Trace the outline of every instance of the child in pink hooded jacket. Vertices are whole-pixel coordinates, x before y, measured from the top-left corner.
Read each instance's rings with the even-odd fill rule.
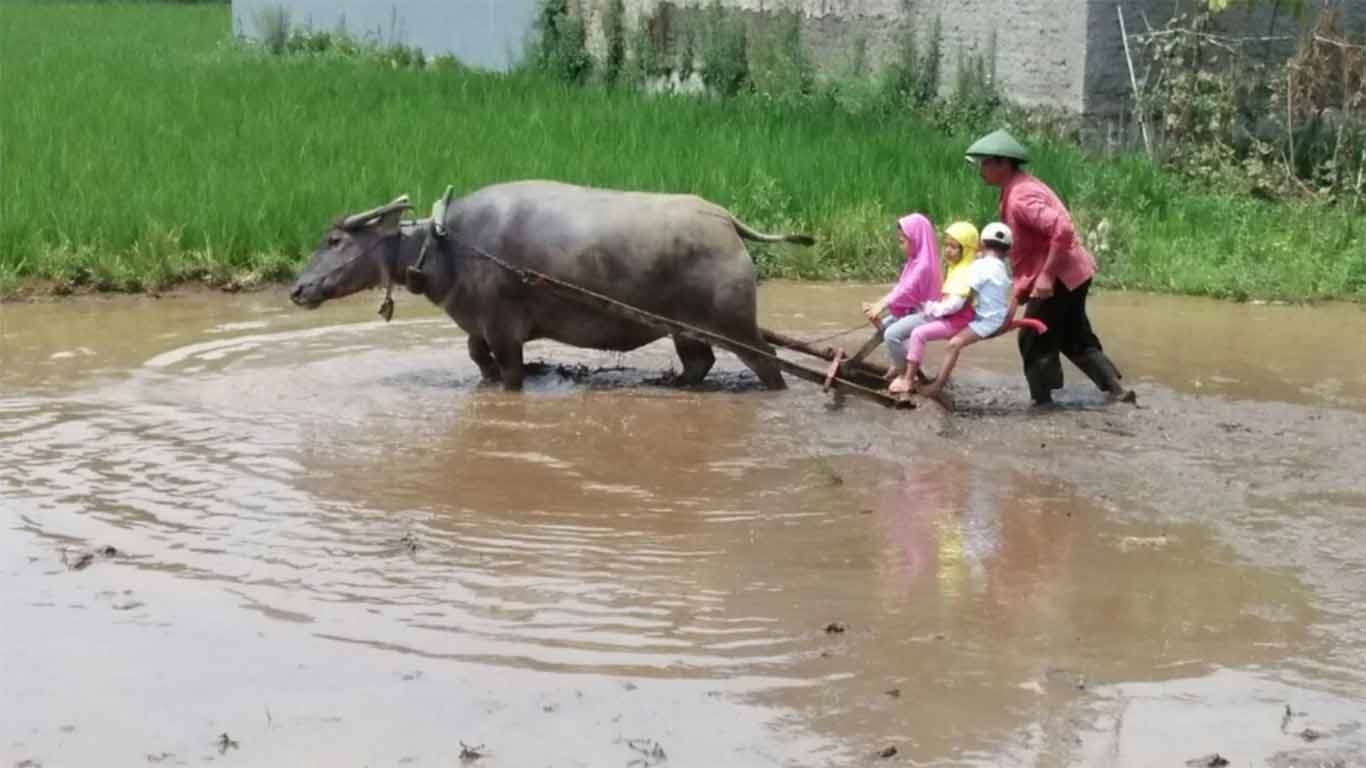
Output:
[[[929,320],[923,313],[924,305],[941,297],[942,275],[934,227],[927,217],[919,213],[913,213],[899,219],[897,228],[900,245],[906,256],[906,261],[896,285],[883,297],[876,302],[863,304],[863,311],[870,321],[877,321],[882,330],[892,364],[888,377],[892,378],[904,373],[907,359],[906,341],[916,328]],[[885,311],[890,317],[881,317]]]

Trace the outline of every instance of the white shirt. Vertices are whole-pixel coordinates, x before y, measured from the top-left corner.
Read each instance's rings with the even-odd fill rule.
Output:
[[[981,252],[969,268],[968,281],[975,299],[974,307],[975,315],[969,326],[978,336],[985,337],[999,330],[1006,320],[1006,315],[1012,283],[1008,270],[1003,260],[990,251]]]

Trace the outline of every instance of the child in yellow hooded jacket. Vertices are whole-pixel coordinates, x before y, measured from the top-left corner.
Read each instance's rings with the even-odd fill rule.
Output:
[[[945,258],[949,263],[942,289],[941,301],[946,301],[946,307],[951,305],[951,297],[961,297],[966,304],[969,300],[971,293],[969,273],[979,247],[979,232],[973,224],[965,221],[959,221],[948,226],[945,230],[943,253]]]

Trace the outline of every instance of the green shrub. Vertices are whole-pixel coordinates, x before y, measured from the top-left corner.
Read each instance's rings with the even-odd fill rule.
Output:
[[[712,92],[723,97],[733,97],[750,86],[747,33],[743,25],[729,19],[719,0],[713,0],[707,11],[706,33],[702,43],[702,80]]]
[[[768,99],[784,103],[795,103],[813,94],[814,68],[802,45],[800,15],[787,12],[775,15],[773,28],[755,41],[751,57],[750,74],[754,91]]]
[[[937,101],[940,82],[940,62],[942,54],[942,30],[940,20],[936,17],[932,27],[927,50],[920,54],[915,28],[907,27],[900,31],[893,61],[888,65],[883,74],[886,103],[922,107]]]
[[[667,73],[667,68],[663,66],[660,49],[656,44],[650,28],[650,19],[643,18],[638,21],[636,28],[630,35],[628,40],[630,53],[624,65],[623,78],[627,84],[637,88],[643,88],[650,79]]]
[[[592,74],[593,62],[586,48],[587,32],[583,19],[571,12],[567,0],[541,0],[534,22],[534,40],[532,48],[532,62],[536,68],[571,83],[585,83]]]
[[[614,86],[622,76],[625,68],[627,43],[625,29],[625,11],[624,0],[608,0],[603,13],[603,24],[606,47],[602,70],[603,82],[609,86]]]

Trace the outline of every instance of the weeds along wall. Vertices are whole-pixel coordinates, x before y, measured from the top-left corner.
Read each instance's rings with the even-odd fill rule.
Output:
[[[586,22],[588,49],[598,61],[606,57],[611,37],[607,30],[617,12],[627,36],[646,36],[659,66],[688,75],[705,66],[698,54],[705,45],[709,14],[719,9],[732,24],[744,29],[750,47],[773,36],[772,28],[788,16],[800,19],[800,46],[820,77],[841,78],[883,69],[897,61],[913,35],[915,48],[923,55],[937,33],[940,55],[938,79],[940,93],[951,92],[959,66],[976,58],[990,61],[999,91],[1012,103],[1027,107],[1050,107],[1100,119],[1120,115],[1132,109],[1133,95],[1117,8],[1122,11],[1130,39],[1161,27],[1176,13],[1189,13],[1209,5],[1206,0],[876,0],[558,0]],[[1297,12],[1297,5],[1341,8],[1351,29],[1366,27],[1366,0],[1234,0],[1217,17],[1217,33],[1229,36],[1267,38],[1260,47],[1268,60],[1283,59],[1292,52],[1312,13]],[[1135,60],[1138,78],[1142,78],[1145,63]]]
[[[995,60],[998,83],[1005,88],[1012,101],[1024,106],[1046,106],[1078,111],[1084,106],[1086,10],[1085,0],[622,0],[627,35],[647,34],[662,64],[687,72],[704,66],[697,53],[704,47],[708,16],[719,6],[731,23],[743,27],[751,47],[765,43],[790,16],[800,19],[800,44],[818,76],[834,78],[856,77],[887,68],[911,45],[923,56],[937,27],[940,37],[939,88],[943,93],[951,90],[960,63],[975,58]],[[586,19],[589,49],[598,60],[605,56],[609,38],[604,21],[611,18],[612,0],[568,0],[570,7]],[[690,48],[696,61],[682,61]]]
[[[583,23],[588,49],[599,66],[626,67],[647,47],[653,75],[672,74],[686,81],[703,68],[711,10],[720,9],[731,28],[744,31],[729,47],[746,46],[752,52],[781,42],[789,18],[799,20],[798,44],[818,77],[852,80],[901,61],[910,45],[922,57],[938,33],[938,92],[951,93],[961,64],[988,61],[995,73],[994,83],[1006,99],[1020,106],[1057,108],[1076,114],[1105,117],[1125,114],[1132,106],[1133,98],[1116,9],[1122,7],[1130,38],[1161,28],[1176,11],[1189,12],[1209,4],[1209,0],[807,0],[392,0],[383,4],[361,0],[231,0],[234,33],[260,38],[258,18],[269,10],[285,15],[291,27],[346,32],[357,38],[418,48],[429,56],[452,54],[468,65],[505,70],[520,62],[547,6],[561,7]],[[1295,7],[1340,7],[1350,31],[1366,27],[1366,0],[1229,0],[1229,9],[1217,15],[1218,30],[1225,35],[1268,37],[1264,52],[1270,57],[1289,55],[1306,23]],[[616,17],[629,38],[647,39],[648,47],[625,42],[614,49],[607,31]],[[713,62],[725,59],[725,46],[710,45]],[[1137,61],[1141,79],[1145,64]]]
[[[1081,112],[1088,114],[1108,115],[1127,111],[1132,107],[1133,95],[1116,8],[1123,12],[1139,84],[1151,71],[1136,43],[1149,33],[1163,34],[1163,27],[1179,13],[1189,17],[1211,4],[1208,0],[1086,0],[1087,9],[1086,42],[1086,70],[1082,87],[1085,97]],[[1366,0],[1227,0],[1223,10],[1211,16],[1209,33],[1226,39],[1215,43],[1236,46],[1250,54],[1253,62],[1278,64],[1293,54],[1301,38],[1311,30],[1320,11],[1337,10],[1342,13],[1347,31],[1359,40],[1366,31]]]

